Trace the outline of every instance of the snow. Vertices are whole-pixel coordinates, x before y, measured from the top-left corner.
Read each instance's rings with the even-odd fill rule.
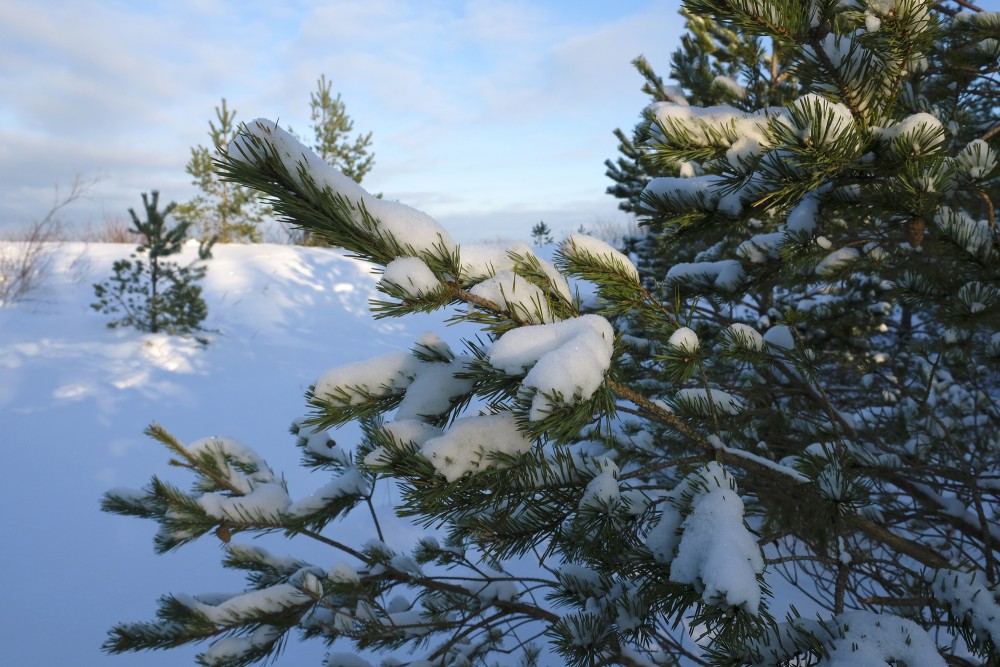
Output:
[[[764,338],[757,330],[750,326],[742,323],[734,323],[728,327],[724,332],[732,346],[738,348],[753,351],[763,351],[765,344]]]
[[[311,598],[294,586],[284,583],[236,595],[217,603],[207,603],[203,598],[185,595],[176,596],[179,602],[203,615],[211,623],[218,625],[226,625],[238,623],[242,619],[254,618],[256,612],[277,613],[290,608],[310,602]]]
[[[319,188],[328,188],[335,194],[342,196],[353,208],[353,222],[359,229],[363,228],[361,211],[366,210],[378,221],[377,232],[382,238],[391,239],[416,256],[425,253],[436,256],[455,251],[455,244],[450,235],[442,226],[426,214],[401,203],[375,197],[335,168],[327,164],[312,151],[272,121],[261,118],[246,124],[246,131],[249,136],[240,134],[229,145],[228,152],[231,157],[250,164],[260,164],[265,157],[254,146],[251,137],[274,149],[273,154],[296,181],[301,184],[307,175]],[[270,151],[265,151],[266,157],[271,158]]]
[[[228,482],[242,492],[250,492],[254,487],[254,482],[267,483],[275,482],[273,474],[267,467],[263,459],[253,450],[232,438],[222,437],[211,437],[197,440],[185,448],[191,456],[198,459],[210,459],[223,471]],[[237,463],[243,471],[238,471],[231,465],[230,461]],[[249,469],[256,471],[249,475],[244,472]]]
[[[699,283],[706,283],[726,292],[734,291],[742,282],[745,276],[744,270],[737,260],[719,260],[721,261],[707,262],[681,263],[670,268],[667,273],[667,281],[671,283],[681,283],[689,281]]]
[[[803,197],[803,198],[789,214],[786,221],[786,229],[790,232],[797,234],[812,234],[816,226],[816,221],[818,213],[819,199],[815,194],[810,193]]]
[[[681,327],[672,333],[668,341],[670,346],[686,352],[694,352],[698,350],[700,344],[698,336],[694,331],[687,327]]]
[[[856,146],[860,146],[860,135],[856,132],[853,118],[849,109],[844,104],[833,102],[818,94],[810,93],[796,99],[789,107],[795,117],[800,118],[805,123],[802,127],[802,136],[818,147],[829,147],[846,137],[852,137]],[[828,53],[832,56],[838,52],[837,48],[830,48],[834,41],[828,35],[824,45]]]
[[[314,393],[316,397],[334,404],[346,404],[355,405],[363,403],[368,395],[384,397],[399,393],[405,389],[413,380],[419,367],[420,361],[409,352],[399,351],[344,365],[327,371],[316,380]]]
[[[763,264],[770,260],[777,260],[780,256],[779,250],[784,241],[784,234],[779,232],[754,235],[749,239],[741,243],[736,252],[737,255],[755,264]]]
[[[469,291],[475,296],[484,299],[523,320],[534,323],[552,322],[554,318],[549,307],[545,293],[535,284],[509,270],[504,270],[472,287]]]
[[[228,661],[246,654],[255,649],[266,646],[272,642],[280,636],[280,630],[271,625],[262,625],[247,637],[225,637],[217,641],[206,651],[201,656],[205,665],[227,664]]]
[[[724,195],[720,192],[725,184],[720,176],[706,175],[702,176],[676,177],[657,177],[650,180],[645,187],[641,195],[643,199],[667,198],[669,200],[678,200],[678,206],[687,209],[691,207],[709,209],[714,208],[727,215],[734,217],[739,215],[743,207],[739,191]],[[752,146],[743,143],[741,154],[748,154]]]
[[[425,441],[419,450],[450,483],[465,475],[496,467],[497,462],[489,456],[496,453],[514,455],[528,452],[532,446],[531,441],[521,434],[511,413],[494,414],[459,418],[445,433]]]
[[[756,139],[749,137],[741,137],[731,145],[731,146],[726,152],[727,159],[732,167],[737,170],[745,168],[743,164],[762,153],[763,149],[761,145]]]
[[[610,459],[602,458],[598,464],[599,472],[589,482],[579,503],[580,508],[589,507],[597,509],[602,509],[607,506],[612,506],[621,498],[621,492],[618,481],[619,471],[618,466]]]
[[[910,620],[887,614],[877,614],[865,611],[852,611],[840,615],[838,619],[843,635],[831,641],[832,648],[827,659],[822,662],[823,667],[887,667],[891,665],[904,664],[908,667],[945,667],[946,663],[938,652],[934,642],[927,632]]]
[[[636,284],[641,284],[638,271],[631,261],[623,254],[604,241],[590,236],[579,234],[572,234],[561,244],[560,251],[569,258],[593,258],[602,263],[614,267],[616,273],[624,275]]]
[[[878,132],[882,139],[888,142],[901,142],[908,153],[911,148],[923,153],[936,149],[944,143],[945,133],[941,121],[931,114],[924,112],[920,112],[906,117],[897,123]],[[930,143],[922,144],[917,141],[917,136],[922,135],[930,135]]]
[[[415,257],[402,257],[391,261],[385,267],[380,284],[387,286],[392,285],[402,289],[406,295],[412,298],[418,298],[432,293],[440,287],[440,282],[422,259]]]
[[[998,160],[996,153],[992,150],[986,142],[976,139],[968,144],[957,157],[956,161],[960,168],[973,179],[983,179],[995,170]]]
[[[747,96],[747,88],[730,77],[718,74],[712,82],[712,87],[718,87],[725,91],[734,98],[742,99]]]
[[[815,273],[821,277],[828,277],[834,274],[840,270],[847,264],[857,259],[860,255],[859,251],[855,248],[845,247],[836,250],[828,254],[815,268]]]
[[[408,387],[405,395],[398,408],[394,418],[398,420],[417,419],[423,417],[435,417],[444,413],[450,408],[454,398],[470,392],[473,386],[472,380],[456,378],[456,374],[466,370],[466,363],[471,360],[467,357],[460,357],[449,363],[423,363],[418,367],[416,377]]]
[[[109,277],[113,261],[128,257],[135,245],[66,243],[52,246],[49,278],[32,300],[0,308],[0,422],[6,466],[18,472],[0,486],[0,517],[15,540],[0,550],[0,566],[18,575],[4,581],[5,599],[20,612],[4,615],[5,660],[13,664],[169,667],[192,664],[205,645],[123,656],[105,656],[99,649],[106,632],[116,623],[154,618],[157,598],[165,593],[242,589],[243,574],[221,568],[219,542],[212,534],[161,557],[151,549],[156,527],[148,522],[100,513],[97,502],[109,488],[138,488],[153,474],[186,489],[192,476],[165,463],[172,454],[142,433],[155,420],[197,452],[219,446],[236,459],[254,462],[261,474],[230,475],[230,481],[260,487],[267,472],[259,466],[259,455],[284,476],[292,499],[306,498],[330,480],[299,466],[301,452],[287,428],[309,410],[303,396],[317,371],[395,350],[411,358],[412,343],[428,328],[450,337],[459,335],[437,315],[419,316],[418,321],[372,320],[367,301],[381,297],[370,265],[328,249],[267,245],[216,245],[202,286],[209,307],[207,347],[193,340],[105,327],[108,319],[88,307],[94,299],[92,285]],[[289,641],[281,663],[320,665],[326,649],[321,642]],[[295,543],[295,556],[329,567],[327,548]],[[365,539],[376,536],[369,521],[347,518],[337,528]],[[275,485],[253,497],[259,508],[284,504],[285,496]],[[337,431],[335,450],[351,448],[361,434],[352,424]],[[59,641],[46,641],[46,623],[54,611],[72,622],[59,626]],[[280,534],[253,541],[281,553],[290,547]],[[405,544],[423,531],[400,525],[394,536]],[[204,501],[222,514],[236,509],[221,497]],[[381,515],[391,515],[390,498],[376,493],[375,503]],[[315,447],[328,452],[327,435],[318,435]],[[186,248],[180,262],[194,257]],[[244,539],[235,533],[230,547]]]
[[[511,245],[491,244],[463,244],[460,248],[460,258],[463,278],[473,280],[481,280],[495,275],[500,271],[511,270],[515,267],[511,254],[525,255],[531,252],[531,248],[526,243],[520,242]]]
[[[710,403],[708,397],[708,392],[703,388],[682,388],[675,393],[675,402],[692,404],[700,414],[708,415]],[[744,408],[741,401],[727,392],[717,389],[711,389],[711,395],[712,403],[714,403],[715,409],[731,415],[737,414]]]
[[[345,563],[338,563],[327,573],[327,577],[330,581],[338,583],[345,583],[349,584],[360,583],[361,579],[354,569],[349,565]]]
[[[753,112],[745,112],[728,105],[721,105],[709,107],[695,107],[664,102],[651,104],[650,110],[657,121],[668,128],[672,125],[683,127],[690,132],[694,143],[710,145],[714,145],[713,137],[724,131],[736,138],[750,138],[763,147],[770,145],[765,131],[771,115],[785,113],[781,110],[771,109]],[[718,77],[716,82],[731,88],[735,95],[742,87],[733,82],[731,87],[719,80],[725,77]]]
[[[996,646],[1000,646],[1000,606],[983,573],[978,571],[968,573],[949,570],[940,570],[935,573],[928,573],[927,578],[934,596],[947,607],[956,618],[967,620],[984,644],[987,638]]]
[[[372,667],[371,663],[357,656],[356,654],[343,652],[331,652],[328,656],[326,662],[326,667]]]
[[[541,269],[557,292],[570,302],[573,296],[566,278],[546,259],[535,254],[531,247],[521,241],[510,244],[465,244],[460,247],[460,258],[462,278],[466,280],[481,281],[495,276],[501,272],[509,272],[515,270],[515,256],[536,261]]]
[[[789,327],[782,325],[776,325],[767,330],[763,335],[763,339],[769,346],[779,348],[786,350],[790,350],[794,348],[794,337]]]
[[[941,206],[937,211],[934,220],[953,241],[972,255],[986,260],[993,256],[993,239],[994,233],[987,220],[975,220],[962,211],[952,209],[946,206]]]
[[[257,486],[246,495],[231,496],[220,493],[206,493],[198,497],[198,503],[206,513],[214,518],[236,522],[258,520],[279,523],[281,514],[292,504],[288,494],[281,484],[272,482]]]
[[[352,469],[323,486],[308,496],[292,503],[286,508],[285,513],[294,517],[305,517],[320,511],[331,502],[345,496],[369,495],[371,491],[371,485],[367,478],[357,469]]]
[[[559,394],[562,401],[571,405],[589,399],[603,383],[605,374],[610,367],[613,352],[614,332],[607,320],[597,315],[589,314],[551,324],[522,327],[506,332],[490,350],[489,361],[492,366],[510,375],[519,375],[528,370],[522,382],[523,386],[535,389],[529,416],[533,421],[544,418],[552,406],[548,396]]]
[[[701,593],[704,603],[744,608],[751,614],[757,614],[761,599],[761,588],[756,576],[764,572],[763,556],[752,535],[745,526],[743,516],[744,504],[735,490],[735,483],[721,465],[712,461],[701,470],[693,473],[681,483],[673,495],[674,502],[678,502],[685,493],[691,495],[690,512],[683,520],[676,510],[668,507],[664,510],[652,540],[647,539],[647,544],[659,560],[670,563],[670,581],[694,586]]]

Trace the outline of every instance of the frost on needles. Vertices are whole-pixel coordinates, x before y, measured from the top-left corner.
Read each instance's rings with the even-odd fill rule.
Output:
[[[153,621],[117,625],[104,647],[116,653],[208,641],[201,664],[235,666],[268,660],[294,635],[328,643],[327,665],[713,665],[996,665],[1000,632],[1000,469],[1000,270],[995,206],[1000,190],[997,60],[1000,16],[961,4],[900,0],[819,3],[686,0],[688,38],[673,61],[684,90],[664,86],[644,61],[637,61],[652,99],[627,151],[644,159],[622,190],[649,230],[624,249],[579,234],[565,239],[551,263],[520,243],[505,247],[460,245],[434,219],[401,203],[375,198],[268,120],[249,123],[219,162],[227,178],[261,192],[280,217],[380,270],[376,318],[440,310],[479,329],[459,350],[428,333],[406,350],[318,372],[306,399],[312,412],[293,426],[304,463],[320,477],[313,489],[292,489],[249,446],[219,437],[184,445],[158,425],[148,431],[195,480],[187,489],[155,476],[145,488],[108,491],[103,509],[157,522],[156,548],[163,552],[207,536],[224,543],[224,566],[247,572],[247,589],[233,595],[165,595]],[[330,549],[327,558],[307,561],[248,545],[247,537],[273,531],[306,537]],[[354,541],[330,528],[350,512],[370,522],[370,535]],[[329,431],[349,422],[361,424],[361,442],[331,447]],[[389,486],[399,501],[392,516],[381,515],[372,500]],[[580,281],[591,285],[586,306],[576,298]]]

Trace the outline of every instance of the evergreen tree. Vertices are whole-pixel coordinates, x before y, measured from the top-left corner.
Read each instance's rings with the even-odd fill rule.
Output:
[[[337,168],[356,183],[361,183],[364,177],[374,166],[374,155],[370,153],[371,133],[357,135],[353,139],[349,137],[354,127],[354,122],[346,112],[346,107],[338,92],[335,98],[332,93],[332,85],[322,74],[317,83],[317,90],[310,95],[310,115],[314,137],[313,150],[327,163]]]
[[[346,112],[346,107],[338,92],[335,98],[332,93],[332,85],[322,74],[317,83],[317,90],[310,95],[310,114],[314,139],[312,148],[316,154],[328,164],[336,168],[359,185],[374,165],[374,155],[368,151],[371,141],[371,132],[364,135],[359,134],[351,140],[349,136],[354,127],[354,122]],[[297,234],[291,234],[293,242],[305,245],[317,245],[322,243],[306,230],[298,230]]]
[[[226,151],[237,130],[235,110],[229,108],[225,97],[215,109],[216,119],[209,122],[209,136],[211,140],[211,148],[199,144],[191,149],[191,158],[186,167],[186,172],[193,177],[192,183],[201,190],[192,200],[177,207],[176,215],[179,219],[189,221],[203,240],[215,238],[224,243],[246,241],[258,243],[261,239],[260,226],[269,214],[267,207],[263,206],[257,193],[238,184],[221,179],[214,161],[217,155]]]
[[[201,288],[194,283],[204,277],[206,268],[196,262],[183,267],[163,259],[181,252],[191,222],[181,222],[170,228],[165,221],[177,207],[173,201],[162,210],[158,210],[159,193],[153,190],[151,199],[143,192],[142,197],[147,221],[141,221],[133,209],[128,209],[133,223],[131,231],[143,239],[130,260],[117,260],[113,265],[114,275],[108,281],[94,285],[97,301],[91,307],[102,313],[122,316],[107,325],[111,328],[126,326],[153,333],[186,334],[198,329],[207,315],[207,307],[201,296]],[[199,261],[210,258],[211,243],[200,243],[198,255]],[[137,254],[148,258],[144,262]]]
[[[551,234],[551,230],[545,222],[541,221],[532,227],[531,232],[533,245],[540,246],[553,243],[553,240]]]
[[[203,665],[243,665],[272,656],[294,629],[334,645],[327,665],[369,664],[342,647],[396,653],[388,664],[437,665],[537,663],[549,652],[571,665],[996,665],[999,658],[1000,374],[1000,244],[993,203],[1000,194],[1000,139],[995,66],[1000,50],[1000,15],[916,0],[859,4],[686,0],[686,9],[734,33],[773,41],[802,83],[794,98],[779,106],[653,104],[647,115],[652,164],[690,164],[686,175],[657,175],[641,192],[653,228],[674,239],[708,239],[706,250],[660,275],[668,290],[652,292],[627,256],[596,239],[573,234],[561,244],[554,267],[517,244],[505,253],[456,245],[445,230],[420,212],[373,197],[270,122],[256,121],[230,147],[226,176],[264,193],[282,218],[383,268],[378,317],[455,307],[455,319],[477,324],[482,332],[459,353],[431,334],[416,341],[411,353],[392,353],[323,373],[307,395],[313,413],[295,427],[306,464],[325,473],[321,489],[297,502],[259,455],[240,443],[214,437],[186,446],[157,426],[149,430],[196,479],[189,491],[155,478],[143,491],[109,491],[104,509],[157,522],[156,549],[166,552],[213,531],[226,545],[225,566],[247,571],[248,589],[239,595],[165,596],[154,621],[117,625],[104,648],[115,653],[211,640]],[[333,566],[273,555],[236,537],[276,530],[318,540],[342,561]],[[384,484],[398,484],[400,515],[439,532],[410,544],[383,532],[370,498]],[[375,541],[349,544],[324,527],[355,508],[372,515]],[[360,421],[364,436],[356,448],[331,447],[325,428]],[[593,282],[597,312],[583,312],[566,278]],[[828,336],[826,313],[850,303],[850,328]]]

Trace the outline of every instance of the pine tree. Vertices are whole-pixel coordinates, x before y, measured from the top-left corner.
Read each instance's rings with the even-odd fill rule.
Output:
[[[199,329],[207,314],[207,305],[201,297],[201,288],[195,283],[205,276],[206,267],[196,262],[183,267],[163,258],[180,253],[191,222],[181,222],[169,228],[165,220],[177,207],[173,201],[162,210],[158,210],[159,192],[153,191],[150,199],[146,193],[141,194],[147,221],[141,221],[133,209],[128,209],[132,222],[132,231],[142,239],[131,259],[115,261],[113,265],[114,275],[108,281],[93,285],[98,301],[91,306],[99,312],[122,316],[107,325],[111,328],[126,326],[153,333],[187,334]],[[203,261],[210,257],[211,242],[199,244],[198,259]]]
[[[311,147],[316,154],[328,164],[336,168],[359,185],[365,176],[374,166],[374,156],[370,151],[372,133],[359,134],[351,140],[349,136],[354,127],[354,122],[346,112],[346,106],[341,99],[340,92],[334,97],[332,93],[332,85],[326,78],[324,74],[317,80],[317,90],[310,95],[310,113],[314,142]],[[293,242],[305,245],[317,245],[321,242],[313,235],[304,230],[299,230],[298,234],[291,234]]]
[[[532,243],[537,246],[554,243],[551,234],[551,230],[545,222],[541,221],[533,226],[531,230]]]
[[[446,308],[481,331],[461,352],[426,334],[411,349],[327,371],[309,391],[310,417],[294,426],[305,464],[325,474],[321,490],[298,501],[258,454],[240,443],[214,437],[185,446],[158,426],[149,430],[196,479],[189,491],[154,477],[145,490],[108,492],[104,509],[157,522],[156,549],[166,552],[211,532],[226,544],[225,566],[247,571],[248,590],[235,596],[165,596],[155,621],[117,625],[104,648],[117,653],[210,640],[202,664],[242,665],[268,658],[294,630],[333,644],[327,665],[370,664],[344,649],[391,652],[390,665],[538,664],[552,655],[569,665],[996,665],[999,658],[1000,374],[1000,244],[993,207],[1000,190],[1000,124],[995,67],[1000,47],[1000,15],[914,0],[865,4],[688,0],[685,8],[727,30],[774,41],[802,83],[794,99],[777,106],[655,104],[646,117],[653,163],[690,163],[690,173],[654,177],[640,199],[654,229],[683,229],[687,239],[711,238],[709,249],[663,272],[668,290],[653,292],[627,256],[595,238],[568,236],[551,266],[522,243],[501,251],[457,245],[438,223],[405,205],[377,200],[271,122],[252,123],[230,147],[226,176],[264,193],[282,218],[382,268],[380,318]],[[345,561],[333,566],[276,556],[236,538],[275,530],[316,539]],[[399,514],[437,532],[409,545],[383,532],[370,500],[386,484],[399,485]],[[371,515],[378,540],[356,545],[323,528],[354,509]],[[331,446],[327,429],[357,420],[365,435],[357,447]],[[596,311],[584,312],[567,278],[593,283]],[[825,314],[848,303],[852,328],[829,335]]]
[[[199,144],[191,149],[191,158],[186,167],[186,172],[194,178],[192,182],[201,192],[189,201],[177,207],[176,215],[180,219],[190,222],[202,240],[214,239],[225,243],[236,242],[258,242],[262,239],[260,227],[269,214],[267,207],[262,206],[258,194],[240,185],[226,181],[220,177],[214,161],[217,155],[226,151],[237,131],[236,111],[228,107],[225,97],[215,109],[216,119],[209,122],[209,136],[211,140],[211,148]]]
[[[374,167],[374,156],[370,151],[372,133],[359,134],[352,139],[348,136],[353,132],[354,122],[346,112],[346,107],[339,92],[335,98],[332,93],[332,84],[322,74],[317,83],[317,90],[310,95],[310,115],[314,137],[313,149],[319,157],[337,169],[357,183],[361,183],[364,177]]]

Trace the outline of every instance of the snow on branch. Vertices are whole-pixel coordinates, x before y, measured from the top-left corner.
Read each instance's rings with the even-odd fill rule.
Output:
[[[314,209],[327,214],[328,218],[324,223],[317,214],[311,214],[319,226],[317,230],[330,236],[329,241],[365,256],[373,252],[385,264],[399,256],[435,257],[442,260],[455,251],[456,246],[448,231],[427,214],[401,203],[375,197],[337,169],[329,165],[292,135],[268,119],[257,119],[246,125],[228,147],[229,169],[247,167],[260,173],[256,176],[262,187],[276,177],[290,179],[288,185]],[[299,223],[286,203],[276,196],[279,189],[272,186],[264,190],[275,199],[276,208],[294,223]],[[389,246],[390,253],[379,252],[373,245]],[[329,209],[331,201],[339,202],[339,211]],[[338,224],[331,228],[329,218],[336,220]]]
[[[1000,605],[997,601],[996,587],[989,586],[984,574],[978,571],[962,572],[951,570],[940,570],[928,574],[928,580],[934,597],[946,606],[955,618],[961,623],[968,623],[974,629],[981,645],[1000,646]]]
[[[489,361],[492,366],[510,375],[519,375],[529,369],[521,384],[537,391],[532,399],[529,418],[534,421],[542,418],[553,408],[550,397],[558,395],[564,403],[573,404],[589,399],[599,389],[610,366],[613,352],[614,333],[608,321],[601,316],[590,314],[552,324],[523,327],[509,331],[498,340],[489,355]]]
[[[669,494],[663,505],[659,522],[647,537],[647,545],[657,559],[670,565],[670,581],[694,586],[701,593],[704,604],[744,608],[751,614],[758,614],[762,594],[758,576],[764,572],[764,562],[760,549],[744,521],[744,503],[737,493],[735,481],[721,465],[711,461],[704,468],[690,474]]]

